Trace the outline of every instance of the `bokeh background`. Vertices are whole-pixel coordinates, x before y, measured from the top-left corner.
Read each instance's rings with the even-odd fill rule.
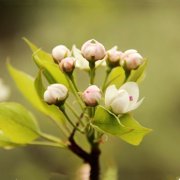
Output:
[[[127,144],[115,138],[110,138],[108,142],[102,146],[103,153],[101,160],[103,174],[109,166],[116,167],[118,172],[118,179],[123,180],[178,180],[180,177],[180,70],[180,0],[174,0],[84,0],[18,0],[0,0],[0,76],[10,87],[12,91],[10,101],[17,101],[24,104],[28,108],[36,114],[42,129],[51,132],[58,133],[53,124],[26,102],[16,88],[7,71],[5,63],[8,56],[11,60],[11,63],[18,68],[34,76],[36,75],[37,70],[32,60],[30,51],[21,38],[25,36],[40,47],[49,52],[56,44],[66,44],[70,49],[73,43],[79,47],[88,39],[94,38],[104,44],[108,49],[117,44],[122,51],[133,48],[138,50],[143,56],[148,58],[149,61],[146,80],[140,85],[141,95],[146,97],[142,106],[134,113],[136,118],[145,126],[152,128],[154,131],[146,137],[140,146],[136,147]],[[0,149],[0,179],[5,180],[37,180],[74,179],[75,172],[81,164],[81,161],[69,152],[61,149],[30,146],[9,150]]]

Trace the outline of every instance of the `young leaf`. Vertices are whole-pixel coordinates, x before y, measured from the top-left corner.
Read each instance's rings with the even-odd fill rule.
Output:
[[[23,72],[16,69],[12,66],[9,64],[7,64],[8,68],[8,69],[18,88],[27,100],[36,108],[59,123],[64,123],[64,116],[62,116],[62,114],[58,109],[57,107],[52,105],[52,106],[47,105],[40,96],[40,92],[37,92],[40,91],[41,91],[41,97],[42,95],[42,84],[39,76],[36,80],[36,81],[29,75]],[[37,90],[38,88],[38,91]]]
[[[31,49],[33,53],[33,55],[32,55],[35,62],[40,69],[44,69],[44,71],[43,71],[45,76],[49,82],[50,83],[59,83],[63,84],[68,87],[69,87],[69,85],[64,74],[63,73],[59,68],[59,67],[54,61],[51,55],[40,49],[35,45],[31,42],[25,38],[24,39],[27,44]]]
[[[39,48],[34,44],[28,40],[28,39],[24,37],[23,39],[30,48],[34,55],[36,52],[40,52],[38,53],[39,57],[40,58],[46,61],[50,61],[53,62],[53,60],[52,56],[48,53],[44,52],[46,51],[41,50],[41,48]]]
[[[147,64],[147,60],[145,60],[145,61],[139,68],[135,70],[131,70],[130,74],[127,79],[127,83],[129,81],[140,82],[142,80],[145,73],[145,71]]]
[[[21,105],[17,103],[10,102],[6,102],[4,103],[0,103],[0,128],[3,133],[6,137],[10,139],[11,142],[19,144],[26,144],[30,142],[39,137],[39,130],[35,117]]]
[[[126,134],[121,135],[120,138],[129,143],[133,145],[139,145],[141,142],[144,136],[152,131],[151,129],[143,127],[143,126],[134,119],[131,115],[127,114],[123,115],[125,116],[120,117],[120,122],[125,126],[129,128],[135,129],[134,130]]]
[[[115,67],[117,68],[113,68],[111,72],[110,71],[105,87],[106,85],[106,87],[110,85],[115,84],[118,89],[121,85],[122,85],[125,80],[125,72],[123,68],[121,67]]]
[[[120,123],[119,119],[112,113],[103,107],[102,106],[98,106],[95,112],[94,121],[93,119],[92,125],[97,129],[104,132],[114,135],[119,136],[123,134],[127,133],[133,129],[129,128],[128,128],[124,126],[124,125]]]
[[[139,145],[145,135],[149,133],[152,130],[147,128],[146,128],[139,124],[133,117],[128,114],[126,114],[122,116],[119,118],[109,111],[103,107],[102,106],[98,106],[95,113],[94,120],[93,119],[92,125],[97,129],[106,133],[108,133],[112,135],[114,135],[120,138],[126,142],[133,145]]]

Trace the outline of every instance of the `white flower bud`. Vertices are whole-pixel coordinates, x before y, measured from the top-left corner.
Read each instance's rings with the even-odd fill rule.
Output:
[[[70,56],[71,52],[70,54],[70,50],[65,46],[63,45],[59,45],[55,47],[54,47],[52,51],[52,56],[54,60],[58,63],[63,59],[68,56]]]
[[[107,55],[106,60],[110,66],[118,66],[120,62],[121,58],[122,60],[123,53],[122,52],[117,50],[117,46],[114,47],[107,51]]]
[[[63,59],[62,59],[60,63],[59,62],[60,69],[64,72],[69,73],[73,72],[73,71],[75,67],[75,58],[71,57],[67,57]]]
[[[90,86],[83,92],[82,97],[83,100],[87,106],[89,106],[93,107],[97,105],[101,98],[101,91],[96,85],[92,85]]]
[[[130,70],[138,68],[143,62],[143,57],[136,51],[138,50],[131,49],[126,51],[125,51],[122,57],[122,58],[127,69]]]
[[[109,106],[113,112],[118,115],[121,114],[126,113],[135,109],[142,103],[143,99],[142,98],[139,102],[138,100],[139,96],[139,89],[137,83],[133,82],[128,82],[126,83],[118,89],[114,86],[116,85],[112,85],[108,87],[105,93],[105,104],[108,108]]]
[[[48,86],[46,91],[44,93],[44,101],[48,103],[49,104],[54,104],[56,105],[63,104],[68,95],[68,89],[62,84],[53,84],[49,86]]]
[[[4,101],[7,100],[10,94],[10,89],[5,85],[4,84],[2,80],[0,78],[0,101]]]
[[[101,60],[105,57],[106,53],[105,48],[102,44],[97,41],[92,39],[93,40],[89,40],[82,45],[81,52],[84,58],[89,61],[94,61]]]

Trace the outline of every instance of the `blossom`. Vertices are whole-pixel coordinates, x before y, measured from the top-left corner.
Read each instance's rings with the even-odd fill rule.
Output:
[[[47,87],[47,89],[44,93],[44,101],[48,103],[49,104],[63,104],[63,103],[67,97],[68,95],[68,89],[62,84],[51,84],[51,85]]]
[[[73,55],[76,60],[76,65],[75,63],[76,68],[78,68],[82,70],[88,70],[90,69],[89,64],[89,63],[82,55],[80,50],[74,45],[72,49],[72,51]],[[104,58],[103,60],[99,60],[95,62],[95,66],[96,68],[100,66],[106,66],[106,62]]]
[[[64,72],[69,73],[73,72],[73,71],[75,67],[75,58],[71,57],[67,57],[63,59],[62,59],[60,63],[59,62],[60,69]]]
[[[125,63],[126,68],[129,70],[138,68],[143,62],[143,57],[139,54],[137,50],[134,49],[130,49],[124,52],[122,57],[123,61],[122,61],[124,65]]]
[[[1,78],[0,80],[0,101],[4,101],[7,100],[10,94],[10,89],[5,85],[4,84]]]
[[[101,91],[96,85],[92,85],[90,86],[83,92],[82,97],[83,100],[87,106],[91,106],[92,107],[97,105],[101,98]]]
[[[107,61],[109,65],[114,66],[115,66],[119,65],[121,58],[122,60],[123,52],[117,50],[117,46],[114,46],[114,47],[107,51],[106,61]]]
[[[63,59],[68,56],[70,56],[71,52],[70,54],[70,50],[65,46],[63,45],[59,45],[55,47],[52,49],[52,56],[54,60],[58,63]]]
[[[105,57],[106,53],[105,48],[102,44],[97,41],[93,39],[87,41],[82,45],[81,52],[84,58],[88,60],[88,61],[92,61],[93,62],[98,60],[102,60]]]
[[[106,90],[105,95],[105,103],[106,107],[109,107],[114,113],[118,115],[121,114],[126,113],[135,109],[142,103],[143,99],[142,98],[139,102],[138,100],[139,96],[139,89],[137,83],[133,82],[127,82],[118,89],[113,85],[109,86]]]

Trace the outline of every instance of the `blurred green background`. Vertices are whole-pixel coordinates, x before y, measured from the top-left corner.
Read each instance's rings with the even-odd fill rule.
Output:
[[[76,0],[26,0],[22,1],[18,0],[0,0],[0,76],[12,89],[10,100],[21,102],[28,108],[34,112],[39,119],[39,123],[44,130],[57,133],[53,124],[29,105],[20,94],[16,88],[6,69],[5,62],[7,57],[10,57],[12,64],[18,68],[23,70],[32,75],[36,75],[37,70],[32,60],[30,51],[21,39],[24,36],[50,53],[52,48],[58,44],[64,44],[71,48],[72,44],[76,44],[79,48],[88,39],[94,38],[104,44],[108,49],[117,44],[122,51],[133,48],[138,50],[143,56],[148,58],[149,61],[146,80],[140,85],[141,95],[146,97],[142,106],[134,113],[136,118],[145,126],[152,128],[154,131],[146,137],[140,146],[136,147],[127,144],[115,138],[110,138],[108,142],[102,146],[103,153],[101,160],[103,174],[109,166],[116,166],[118,171],[118,179],[123,180],[178,180],[180,176],[180,78],[180,0]],[[82,162],[69,152],[60,149],[52,148],[36,147],[32,146],[30,147],[23,147],[11,150],[6,150],[0,149],[0,179],[5,180],[37,180],[74,179],[75,172]]]

